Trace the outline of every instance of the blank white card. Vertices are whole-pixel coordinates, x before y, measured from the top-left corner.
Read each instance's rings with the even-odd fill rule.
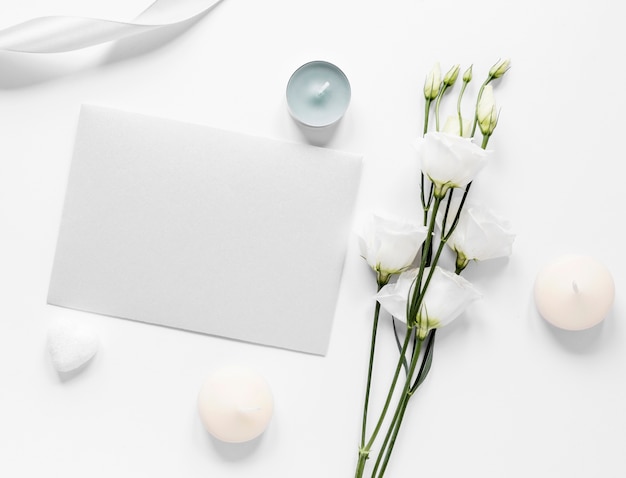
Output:
[[[307,145],[254,137],[209,127],[92,106],[82,106],[48,296],[49,304],[321,355],[327,352],[361,172],[361,156]]]

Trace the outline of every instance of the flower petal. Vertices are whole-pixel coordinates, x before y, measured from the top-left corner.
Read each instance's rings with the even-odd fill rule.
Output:
[[[437,266],[429,283],[423,300],[421,314],[425,314],[428,322],[429,328],[434,328],[444,326],[450,323],[460,315],[470,303],[482,297],[479,291],[468,281],[459,275],[453,273]]]
[[[511,230],[510,223],[482,205],[474,203],[466,203],[460,215],[458,224],[447,243],[454,250],[461,253],[468,260],[475,260],[479,261],[508,256],[511,254],[515,235]],[[446,224],[448,228],[452,224],[460,203],[460,197],[454,197],[450,206]],[[437,222],[440,228],[442,227],[443,213],[439,213],[437,218]],[[445,210],[443,207],[440,211]]]
[[[376,296],[376,300],[380,303],[382,307],[394,317],[405,322],[407,321],[407,301],[418,273],[418,269],[411,269],[400,274],[397,281],[394,283],[386,285],[380,290]]]
[[[433,270],[429,268],[425,268],[422,279],[423,286],[432,270],[432,275],[427,288],[418,317],[414,318],[414,322],[421,324],[427,323],[429,329],[443,326],[448,324],[460,315],[470,303],[482,297],[470,282],[458,275],[436,266]],[[418,269],[411,269],[400,274],[396,283],[385,285],[376,296],[382,307],[399,320],[407,322],[407,304],[409,296],[413,294],[415,280],[418,274]]]
[[[490,153],[474,143],[471,139],[443,132],[430,132],[415,143],[422,172],[437,185],[441,186],[446,185],[453,187],[465,187],[485,165]]]
[[[387,218],[375,215],[371,215],[365,225],[363,233],[359,238],[359,243],[362,255],[374,270],[387,274],[393,274],[401,272],[411,266],[427,234],[427,228],[421,225]]]

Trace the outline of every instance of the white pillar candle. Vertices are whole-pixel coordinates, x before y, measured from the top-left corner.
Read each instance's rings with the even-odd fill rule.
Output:
[[[613,278],[608,269],[601,263],[591,257],[580,255],[567,255],[558,258],[545,266],[536,277],[534,288],[534,295],[537,308],[542,317],[552,324],[560,328],[570,330],[583,330],[598,324],[605,318],[612,306],[614,300],[615,290]]]
[[[202,422],[209,433],[221,441],[232,443],[239,443],[251,440],[262,434],[268,425],[273,413],[273,397],[269,386],[264,378],[257,372],[247,367],[231,366],[217,370],[204,382],[198,397],[198,408]]]

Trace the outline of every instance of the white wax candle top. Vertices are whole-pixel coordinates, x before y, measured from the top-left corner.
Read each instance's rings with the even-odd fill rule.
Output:
[[[198,396],[198,409],[202,422],[209,433],[221,441],[232,443],[239,443],[251,440],[259,436],[266,429],[273,414],[273,398],[268,384],[260,374],[247,367],[233,366],[219,369],[209,377],[204,384]]]
[[[605,318],[612,306],[614,300],[615,288],[612,276],[605,266],[593,258],[580,255],[568,255],[561,257],[546,265],[539,273],[536,278],[534,288],[534,294],[536,306],[542,317],[552,324],[560,328],[570,330],[583,330],[598,324]]]

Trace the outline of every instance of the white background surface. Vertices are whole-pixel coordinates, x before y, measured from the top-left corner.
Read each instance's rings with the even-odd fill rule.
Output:
[[[284,92],[290,73],[307,60],[326,59],[339,65],[351,80],[354,95],[347,114],[326,146],[366,155],[358,214],[373,209],[404,217],[419,216],[418,181],[411,142],[422,129],[422,80],[436,60],[447,70],[453,63],[474,64],[475,80],[466,95],[470,99],[490,66],[500,57],[512,57],[513,67],[496,89],[501,121],[490,144],[496,158],[475,182],[471,193],[511,220],[518,234],[511,260],[469,265],[466,276],[482,290],[485,298],[439,335],[432,373],[411,406],[387,475],[442,477],[624,477],[626,469],[622,454],[626,441],[626,329],[623,323],[620,173],[623,169],[624,64],[619,60],[625,40],[617,3],[606,0],[540,2],[456,1],[347,1],[227,0],[190,27],[69,54],[44,56],[0,53],[0,452],[0,476],[131,477],[352,476],[356,457],[375,281],[351,240],[328,356],[318,357],[51,307],[45,301],[80,103],[88,102],[280,139],[307,141],[286,111]],[[607,264],[615,277],[617,297],[613,310],[601,326],[578,334],[557,331],[537,316],[531,297],[533,279],[544,262],[566,252],[588,253]],[[275,395],[275,418],[261,439],[238,447],[211,440],[199,422],[194,402],[205,376],[218,366],[235,363],[254,365],[267,377]],[[63,381],[53,369],[44,346],[49,321],[62,315],[87,321],[100,333],[101,351],[84,371]],[[0,1],[0,28],[45,14],[66,14],[130,20],[149,4],[141,1]],[[380,387],[396,354],[387,322],[383,321],[377,376]]]

